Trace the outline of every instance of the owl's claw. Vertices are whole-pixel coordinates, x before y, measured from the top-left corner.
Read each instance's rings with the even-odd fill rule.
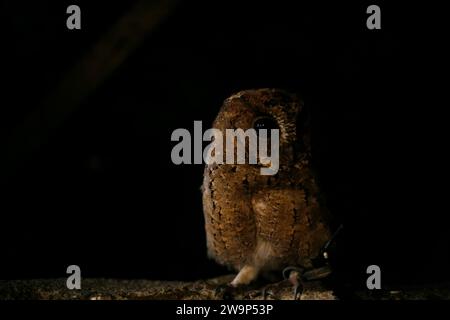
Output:
[[[303,291],[303,281],[302,276],[303,269],[295,267],[288,267],[283,270],[283,274],[284,280],[279,282],[266,285],[261,291],[262,299],[266,300],[270,297],[277,300],[277,298],[274,292],[279,291],[280,293],[286,289],[293,288],[293,299],[296,300],[300,297]]]
[[[293,300],[298,300],[298,298],[300,298],[303,291],[303,287],[300,285],[294,285],[294,293]]]

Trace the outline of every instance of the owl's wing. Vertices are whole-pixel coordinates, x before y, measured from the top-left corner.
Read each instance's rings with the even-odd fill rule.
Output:
[[[234,181],[233,175],[227,174],[231,167],[224,166],[216,170],[205,173],[203,188],[203,203],[207,241],[208,255],[221,264],[234,267],[236,269],[240,269],[243,265],[247,263],[252,254],[255,244],[255,234],[256,230],[253,209],[252,209],[250,196],[242,191],[242,181]]]
[[[256,232],[257,242],[269,243],[272,247],[271,252],[272,257],[269,260],[286,264],[287,263],[299,264],[309,268],[311,262],[310,259],[316,256],[329,237],[329,233],[328,226],[323,222],[322,215],[319,205],[314,198],[308,196],[303,189],[278,189],[274,190],[261,190],[252,197],[253,210],[255,214]]]
[[[252,204],[255,215],[255,221],[257,229],[256,235],[258,242],[269,243],[272,247],[272,255],[276,258],[288,257],[293,260],[296,255],[297,247],[299,242],[305,215],[302,214],[306,207],[305,194],[303,190],[290,190],[283,189],[279,190],[261,190],[252,197]]]

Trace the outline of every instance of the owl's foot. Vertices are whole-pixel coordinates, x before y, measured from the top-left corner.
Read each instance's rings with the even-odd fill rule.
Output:
[[[303,291],[303,271],[305,271],[301,268],[295,267],[288,267],[283,270],[283,275],[284,279],[289,281],[293,287],[293,300],[297,300],[301,295]]]
[[[301,275],[304,270],[299,268],[294,267],[290,267],[283,270],[283,274],[284,280],[274,283],[269,284],[262,288],[261,293],[263,299],[266,300],[269,298],[276,300],[282,299],[286,299],[286,290],[292,288],[293,292],[292,299],[296,300],[299,298],[303,290],[303,283]]]

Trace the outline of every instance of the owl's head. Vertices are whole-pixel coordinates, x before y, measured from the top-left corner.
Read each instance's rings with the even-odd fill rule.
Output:
[[[302,101],[295,95],[279,89],[265,88],[266,89],[247,90],[239,92],[225,100],[220,112],[215,121],[213,127],[225,131],[225,129],[241,129],[246,130],[250,128],[259,129],[279,129],[279,134],[280,156],[287,155],[295,157],[294,153],[309,152],[309,131],[306,122],[306,118]]]

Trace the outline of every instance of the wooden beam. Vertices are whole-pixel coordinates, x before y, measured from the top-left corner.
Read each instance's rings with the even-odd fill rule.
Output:
[[[176,6],[179,0],[140,0],[93,46],[92,50],[85,55],[65,76],[51,95],[46,98],[40,107],[28,116],[22,124],[16,128],[6,146],[4,154],[1,158],[0,175],[2,179],[12,175],[23,163],[32,152],[38,149],[47,142],[52,133],[64,123],[67,118],[81,105],[83,100],[95,91],[130,55]]]

